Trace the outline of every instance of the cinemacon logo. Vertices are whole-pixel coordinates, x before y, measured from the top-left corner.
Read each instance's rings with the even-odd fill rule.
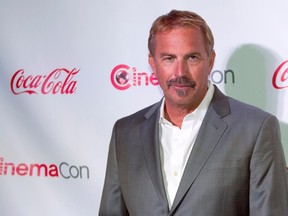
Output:
[[[77,86],[77,81],[73,79],[80,70],[75,68],[71,70],[64,68],[58,68],[46,75],[35,75],[35,76],[27,74],[23,68],[15,72],[11,79],[10,86],[13,94],[17,95],[25,93],[30,94],[45,94],[43,95],[50,94],[71,94],[75,93]]]
[[[146,86],[151,85],[155,86],[159,85],[158,80],[154,73],[149,74],[146,72],[139,72],[135,67],[131,67],[124,64],[120,64],[115,67],[114,68],[111,73],[110,79],[112,84],[116,89],[121,90],[126,90],[133,86],[141,86],[145,85]]]
[[[274,88],[279,89],[288,88],[288,60],[286,60],[278,66],[278,67],[275,71],[272,80],[272,85],[273,83]]]
[[[89,170],[88,166],[76,165],[72,165],[66,162],[62,162],[59,164],[34,163],[29,164],[25,163],[19,163],[9,162],[5,161],[3,157],[0,157],[0,176],[16,176],[25,177],[23,176],[32,177],[51,177],[55,178],[74,179],[89,179]]]
[[[126,90],[130,88],[130,87],[143,86],[153,85],[154,86],[158,86],[159,84],[158,80],[154,73],[148,74],[150,73],[137,71],[137,69],[124,64],[120,64],[113,68],[110,77],[111,82],[114,87],[119,90]],[[224,72],[219,70],[213,70],[215,71],[211,72],[210,78],[213,83],[217,84],[221,83],[225,83],[225,84],[229,82],[235,83],[235,74],[233,70],[225,70]]]

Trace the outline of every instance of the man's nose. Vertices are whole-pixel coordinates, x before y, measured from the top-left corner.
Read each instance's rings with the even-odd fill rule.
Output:
[[[177,62],[175,70],[175,75],[177,76],[181,76],[179,77],[186,75],[189,70],[188,71],[188,66],[187,62],[183,61],[184,60],[181,60],[177,61]]]

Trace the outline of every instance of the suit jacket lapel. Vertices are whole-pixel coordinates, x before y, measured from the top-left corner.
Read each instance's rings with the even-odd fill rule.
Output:
[[[164,209],[168,211],[168,204],[166,196],[165,188],[164,188],[160,157],[159,134],[159,118],[160,112],[159,112],[161,101],[155,105],[147,112],[145,116],[147,119],[140,127],[140,133],[142,141],[143,149],[147,167],[152,182]]]
[[[215,87],[215,92],[200,129],[198,136],[196,140],[192,151],[187,162],[177,193],[173,203],[171,211],[175,211],[187,192],[190,188],[213,151],[227,127],[227,126],[220,118],[230,113],[229,103],[227,97],[225,96]]]

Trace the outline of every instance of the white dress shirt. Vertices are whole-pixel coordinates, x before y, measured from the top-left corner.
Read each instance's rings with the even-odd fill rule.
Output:
[[[203,120],[206,113],[214,92],[214,86],[209,82],[208,86],[208,90],[204,98],[198,107],[193,112],[186,115],[183,120],[182,127],[180,128],[174,125],[166,119],[164,117],[164,108],[165,100],[163,100],[160,111],[159,133],[160,141],[160,153],[162,169],[162,172],[164,180],[164,184],[168,201],[169,207],[171,209],[172,204],[176,195],[187,161],[194,144]]]

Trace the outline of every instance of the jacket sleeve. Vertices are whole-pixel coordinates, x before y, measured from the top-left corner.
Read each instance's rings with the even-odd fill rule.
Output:
[[[127,210],[125,204],[121,191],[118,174],[117,156],[116,149],[116,127],[117,123],[116,123],[113,129],[112,135],[109,148],[108,159],[107,163],[105,180],[102,195],[99,211],[99,216],[127,216],[129,215]]]
[[[269,216],[273,215],[278,216],[283,215],[288,215],[288,173],[286,167],[285,158],[280,138],[279,121],[273,116],[269,115],[264,121],[257,137],[250,165],[250,170],[251,174],[250,179],[250,216]]]

